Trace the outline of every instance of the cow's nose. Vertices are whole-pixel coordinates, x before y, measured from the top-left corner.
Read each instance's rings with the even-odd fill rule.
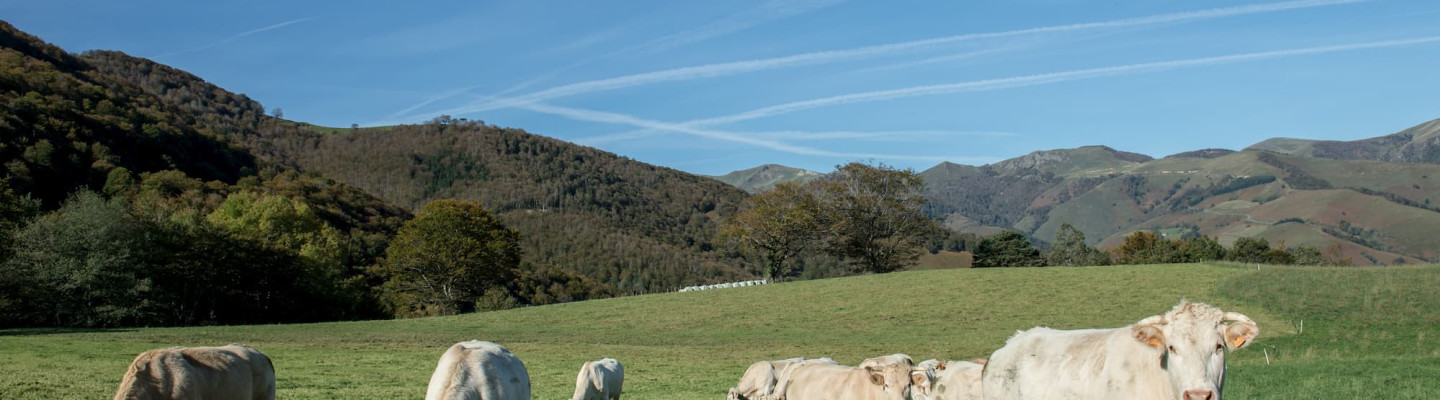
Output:
[[[1184,392],[1184,400],[1212,400],[1214,397],[1214,392],[1209,390],[1188,390]]]

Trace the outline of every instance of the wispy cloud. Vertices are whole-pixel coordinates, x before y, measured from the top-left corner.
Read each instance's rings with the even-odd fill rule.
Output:
[[[775,140],[753,137],[743,134],[702,128],[646,119],[630,115],[610,112],[563,107],[532,102],[515,106],[530,111],[560,116],[565,118],[584,121],[627,125],[640,128],[654,129],[724,141],[746,144],[777,151],[795,154],[850,159],[877,159],[892,160],[973,162],[990,158],[933,156],[906,154],[886,154],[837,152],[810,147],[794,145]]]
[[[1302,0],[1296,1],[1230,7],[1106,21],[1031,28],[998,32],[964,34],[951,36],[846,49],[806,53],[780,57],[694,66],[574,83],[503,100],[483,101],[441,111],[436,113],[458,115],[486,111],[594,92],[665,82],[710,78],[787,67],[828,63],[890,55],[923,48],[975,40],[1011,37],[1027,35],[1161,24],[1317,7],[1367,2],[1372,0]]]
[[[193,48],[164,54],[154,57],[155,59],[163,58],[180,54],[198,51],[210,48],[235,41],[245,37],[259,33],[281,28],[287,26],[317,19],[312,17],[287,21],[248,31],[233,35],[217,41]]]

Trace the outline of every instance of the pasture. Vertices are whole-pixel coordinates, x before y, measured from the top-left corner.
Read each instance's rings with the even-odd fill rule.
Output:
[[[234,342],[254,346],[273,358],[281,399],[420,399],[441,352],[455,342],[479,338],[505,345],[528,365],[535,400],[569,399],[577,371],[582,362],[612,356],[626,365],[625,399],[721,399],[751,362],[797,356],[829,356],[849,365],[871,356],[900,352],[919,358],[964,359],[987,356],[1017,330],[1043,325],[1059,328],[1117,327],[1169,309],[1182,297],[1245,313],[1257,321],[1262,333],[1250,347],[1231,354],[1224,395],[1230,398],[1380,398],[1403,399],[1440,398],[1440,313],[1440,267],[1318,268],[1190,264],[1104,267],[929,270],[694,292],[658,294],[438,318],[313,324],[73,331],[29,330],[0,331],[0,399],[109,399],[131,359],[141,351],[157,347],[221,345]]]

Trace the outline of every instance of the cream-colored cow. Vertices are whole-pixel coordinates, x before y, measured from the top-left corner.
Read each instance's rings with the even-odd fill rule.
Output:
[[[520,359],[498,344],[484,341],[473,340],[454,344],[443,354],[430,380],[425,399],[430,400],[531,400],[531,390],[528,372]]]
[[[757,362],[749,366],[736,387],[731,388],[727,396],[727,400],[756,400],[765,399],[772,395],[777,384],[786,371],[794,367],[814,363],[836,365],[835,360],[825,357],[814,359],[807,359],[799,357],[789,359]]]
[[[929,398],[931,400],[983,400],[982,383],[981,379],[984,366],[988,361],[984,359],[975,359],[967,361],[958,361],[954,360],[940,362]]]
[[[1258,335],[1258,326],[1245,315],[1183,300],[1167,313],[1145,318],[1130,326],[1111,329],[1059,330],[1036,328],[1017,333],[989,358],[982,377],[984,398],[992,400],[1047,399],[1146,399],[1219,400],[1222,394],[1226,352],[1245,347]]]
[[[273,400],[275,396],[275,374],[272,362],[266,355],[250,347],[236,344],[221,347],[176,347],[146,351],[136,357],[125,374],[115,396],[115,400],[205,399],[210,400]]]
[[[577,375],[576,388],[571,400],[618,400],[621,395],[624,377],[624,368],[617,360],[610,358],[605,358],[600,360],[585,362]]]
[[[852,367],[828,364],[810,364],[790,367],[779,382],[772,397],[781,400],[911,400],[913,372],[920,370],[916,367],[900,364],[892,364],[881,367]]]

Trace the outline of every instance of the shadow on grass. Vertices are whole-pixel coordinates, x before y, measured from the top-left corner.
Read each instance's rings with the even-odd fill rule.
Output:
[[[134,328],[13,328],[11,329],[0,329],[0,337],[11,336],[35,336],[61,334],[84,333],[105,333],[128,332],[136,331]]]

